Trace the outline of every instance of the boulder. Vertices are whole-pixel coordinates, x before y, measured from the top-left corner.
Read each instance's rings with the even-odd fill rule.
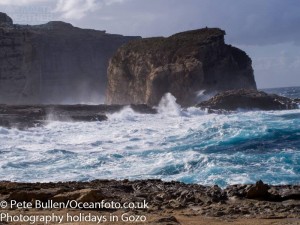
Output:
[[[292,100],[288,98],[276,95],[277,94],[268,94],[264,92],[251,89],[240,89],[238,90],[231,90],[219,93],[208,101],[201,102],[197,106],[202,108],[206,108],[212,110],[229,110],[229,111],[241,109],[245,109],[249,110],[253,109],[264,110],[277,110],[294,109],[298,108],[297,104]]]
[[[251,88],[256,89],[251,60],[246,53],[241,50],[230,45],[225,44],[224,39],[225,31],[217,28],[205,28],[202,29],[184,32],[173,35],[167,38],[162,37],[141,39],[132,41],[120,47],[114,57],[110,60],[108,70],[108,84],[106,96],[106,102],[109,104],[140,104],[157,105],[164,94],[169,93],[176,97],[178,103],[184,106],[194,105],[197,101],[197,95],[200,91],[213,92],[232,89],[245,88]]]
[[[256,183],[256,184],[250,187],[248,191],[247,192],[246,197],[250,199],[258,199],[267,200],[269,198],[270,194],[268,191],[270,188],[267,184],[264,184],[261,180],[257,182]]]

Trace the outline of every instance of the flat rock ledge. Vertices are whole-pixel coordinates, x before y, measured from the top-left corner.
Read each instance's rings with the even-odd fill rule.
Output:
[[[207,101],[202,102],[197,105],[197,107],[208,109],[211,111],[220,110],[231,111],[235,111],[240,109],[243,110],[282,110],[299,109],[298,105],[299,101],[298,99],[293,100],[289,98],[281,96],[274,94],[268,94],[264,92],[251,89],[240,89],[238,90],[231,90],[219,93],[215,96]]]
[[[50,121],[70,121],[74,122],[83,121],[89,122],[96,121],[104,121],[108,119],[106,115],[120,111],[126,107],[125,105],[0,105],[0,126],[8,128],[13,128],[24,129],[32,127],[41,126]],[[151,114],[155,114],[156,110],[146,105],[140,104],[142,105],[129,105],[133,110],[138,113]]]

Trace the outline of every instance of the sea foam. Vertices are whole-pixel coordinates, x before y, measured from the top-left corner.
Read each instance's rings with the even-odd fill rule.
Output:
[[[74,180],[85,181],[95,179],[136,179],[159,178],[165,180],[176,180],[188,183],[217,184],[223,187],[229,184],[254,182],[260,179],[272,184],[293,183],[300,183],[300,110],[239,112],[225,115],[220,114],[209,114],[197,108],[182,109],[171,94],[166,94],[156,110],[160,113],[153,115],[135,113],[129,106],[119,112],[108,115],[108,120],[101,122],[67,122],[53,121],[43,127],[38,127],[22,130],[0,128],[0,152],[2,160],[0,162],[0,175],[2,180],[23,181],[32,182]]]

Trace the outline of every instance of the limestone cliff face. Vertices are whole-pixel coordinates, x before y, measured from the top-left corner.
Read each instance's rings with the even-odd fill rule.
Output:
[[[244,88],[256,89],[256,84],[254,78],[251,59],[241,50],[224,43],[224,38],[225,32],[216,28],[204,28],[202,29],[180,33],[174,35],[167,38],[160,37],[156,38],[149,38],[132,41],[121,47],[110,61],[108,69],[108,85],[106,97],[107,104],[130,104],[128,103],[156,105],[164,94],[168,92],[172,93],[177,99],[178,103],[185,106],[194,104],[196,101],[197,92],[201,90],[205,90],[210,92]]]
[[[0,103],[20,104],[37,103],[99,103],[104,98],[107,81],[107,73],[108,62],[111,57],[120,46],[130,40],[139,38],[107,34],[103,31],[90,30],[77,28],[68,23],[60,22],[50,22],[46,24],[35,26],[15,25],[11,19],[5,13],[0,13]]]

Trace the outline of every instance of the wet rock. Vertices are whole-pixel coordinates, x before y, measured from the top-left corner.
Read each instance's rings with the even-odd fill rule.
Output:
[[[98,121],[104,121],[108,119],[106,115],[117,112],[129,106],[117,105],[0,105],[0,126],[10,128],[12,127],[20,129],[25,129],[27,128],[41,126],[45,124],[49,121],[74,121],[72,122],[81,121],[89,122]],[[153,108],[146,105],[130,105],[134,112],[149,114],[157,113],[156,109]]]
[[[292,100],[298,104],[300,104],[300,98],[297,98]]]
[[[264,92],[251,89],[240,89],[238,90],[232,90],[223,92],[218,94],[214,97],[207,101],[202,102],[197,105],[199,107],[208,109],[214,112],[214,110],[221,110],[234,111],[239,109],[250,110],[278,110],[297,109],[298,107],[296,103],[291,99],[273,94],[268,94]]]
[[[156,109],[149,106],[145,104],[131,104],[130,107],[136,112],[148,114],[156,114],[157,112],[157,110]]]
[[[80,116],[71,116],[72,121],[84,121],[88,122],[99,121],[104,121],[108,119],[106,115],[86,115],[88,116],[80,115],[82,116],[78,115]]]

